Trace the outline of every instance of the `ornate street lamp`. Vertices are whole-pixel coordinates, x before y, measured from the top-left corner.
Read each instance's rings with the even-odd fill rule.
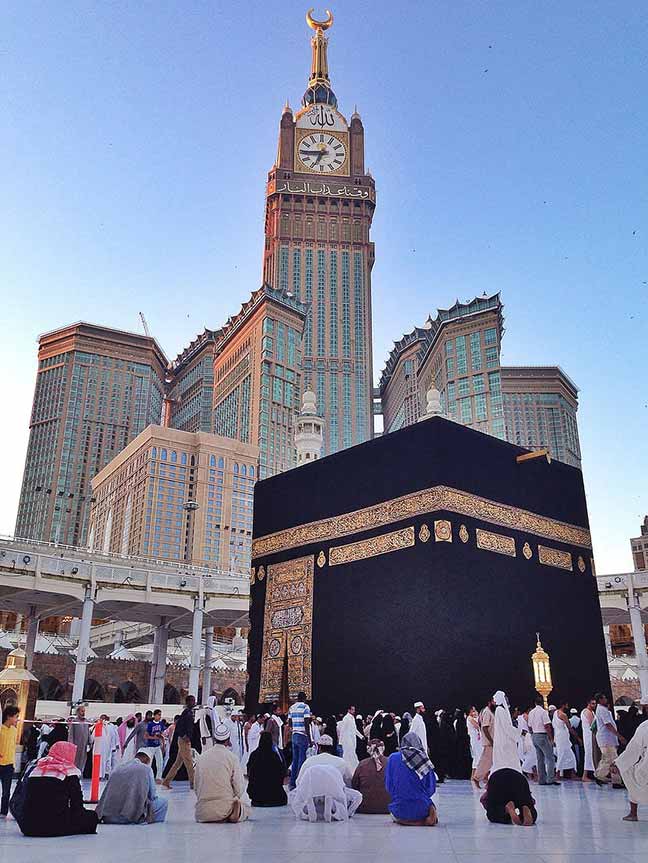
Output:
[[[536,650],[532,655],[532,663],[533,667],[536,691],[543,697],[545,708],[548,708],[548,696],[551,692],[553,688],[549,656],[542,647],[539,633],[536,633],[537,639],[537,645]]]

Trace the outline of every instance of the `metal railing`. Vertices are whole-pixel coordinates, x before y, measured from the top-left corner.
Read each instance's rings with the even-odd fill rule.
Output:
[[[36,551],[41,548],[51,550],[66,552],[80,556],[82,561],[91,556],[94,563],[98,560],[115,561],[123,561],[141,563],[151,568],[170,569],[183,574],[188,573],[210,577],[218,576],[225,577],[244,578],[247,574],[247,569],[243,568],[239,571],[235,571],[209,567],[197,566],[185,561],[172,561],[146,556],[126,555],[92,549],[88,547],[72,546],[60,543],[51,542],[0,534],[0,544],[7,543],[13,543],[30,546]]]
[[[79,549],[13,538],[6,540],[0,539],[0,570],[85,582],[93,579],[104,587],[115,589],[121,588],[146,591],[166,591],[196,593],[249,596],[249,576],[241,574],[218,570],[210,570],[204,573],[191,568],[184,570],[169,566],[159,567],[157,562],[146,559],[120,558],[115,555],[104,562],[106,556],[82,549],[83,558]]]

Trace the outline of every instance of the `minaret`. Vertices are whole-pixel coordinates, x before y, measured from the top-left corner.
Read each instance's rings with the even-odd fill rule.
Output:
[[[297,453],[297,466],[318,459],[321,457],[324,433],[324,420],[317,415],[315,392],[306,390],[303,395],[303,401],[301,411],[295,421],[295,445]]]

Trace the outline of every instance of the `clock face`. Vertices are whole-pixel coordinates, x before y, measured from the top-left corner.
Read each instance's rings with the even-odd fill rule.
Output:
[[[327,174],[339,171],[345,163],[347,155],[346,146],[341,139],[327,132],[316,132],[306,135],[299,141],[297,153],[299,161],[308,172]]]

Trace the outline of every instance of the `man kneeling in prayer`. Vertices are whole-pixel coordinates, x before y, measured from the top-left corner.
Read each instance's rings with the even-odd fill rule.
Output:
[[[195,819],[199,822],[227,822],[234,823],[246,820],[249,815],[251,803],[245,789],[245,783],[239,760],[231,750],[229,726],[219,722],[211,733],[215,744],[200,755],[196,764],[194,787],[197,797],[195,809]]]
[[[149,752],[143,747],[132,760],[120,764],[113,771],[101,796],[96,812],[100,821],[109,824],[135,824],[164,822],[167,812],[168,804],[166,800],[158,797]]]

